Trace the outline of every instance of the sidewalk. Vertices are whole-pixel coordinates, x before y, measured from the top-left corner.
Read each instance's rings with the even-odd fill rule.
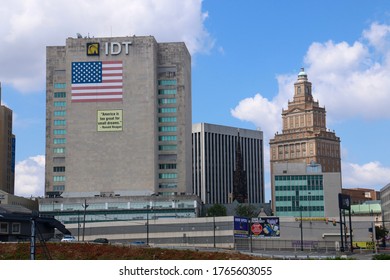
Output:
[[[240,251],[243,253],[267,258],[287,260],[305,260],[309,259],[328,260],[339,258],[354,260],[372,260],[372,256],[376,254],[371,251],[358,251],[353,253],[349,252],[325,252],[303,251],[254,251],[256,252]],[[390,253],[389,251],[385,253]]]

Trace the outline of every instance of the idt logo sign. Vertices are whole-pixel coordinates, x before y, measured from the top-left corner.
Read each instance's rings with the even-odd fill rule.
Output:
[[[100,44],[98,43],[87,43],[87,56],[99,56],[100,46]]]
[[[109,55],[109,54],[113,55],[117,55],[121,54],[123,48],[125,50],[125,54],[128,55],[129,51],[129,46],[133,43],[131,42],[106,42],[105,45],[105,55]]]

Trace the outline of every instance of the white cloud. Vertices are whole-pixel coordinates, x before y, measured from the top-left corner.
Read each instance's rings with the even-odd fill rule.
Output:
[[[281,116],[282,108],[286,106],[291,95],[292,97],[294,78],[291,76],[281,75],[277,77],[279,88],[279,94],[274,99],[270,100],[258,93],[253,97],[249,97],[242,100],[239,103],[234,109],[231,109],[231,115],[243,121],[247,121],[252,123],[263,131],[265,139],[270,139],[276,132],[281,130]]]
[[[29,197],[44,196],[44,188],[45,166],[45,155],[36,155],[38,156],[30,157],[25,160],[21,161],[16,164],[15,171],[15,195],[25,197]]]
[[[365,188],[374,188],[379,190],[390,182],[390,167],[384,167],[380,162],[375,161],[369,162],[362,165],[352,163],[344,162],[342,163],[343,181],[343,187],[350,188],[354,188],[358,187]]]
[[[204,26],[204,22],[207,18],[208,14],[202,11],[202,0],[102,0],[98,1],[90,0],[30,0],[28,1],[8,1],[0,6],[0,15],[2,19],[2,27],[0,31],[0,58],[0,65],[8,65],[0,69],[0,80],[15,87],[19,90],[26,92],[44,89],[45,77],[45,54],[46,46],[53,45],[64,45],[66,37],[75,37],[77,32],[85,36],[98,37],[138,35],[154,35],[159,42],[174,41],[184,41],[192,54],[199,52],[206,52],[213,47],[214,42]]]
[[[372,23],[368,29],[362,32],[362,37],[352,43],[328,41],[324,43],[313,42],[309,47],[304,59],[306,65],[305,70],[308,74],[309,81],[313,83],[313,98],[320,101],[320,106],[326,106],[328,124],[339,120],[346,121],[353,118],[369,120],[390,119],[390,111],[387,106],[390,102],[390,26],[376,23]],[[292,75],[288,74],[277,76],[279,88],[278,94],[271,100],[258,93],[253,97],[243,99],[231,112],[233,116],[241,120],[250,122],[264,131],[265,143],[281,128],[281,110],[287,108],[287,102],[293,98],[293,84],[297,77],[298,72]],[[344,185],[349,187],[380,186],[389,183],[390,168],[382,166],[379,162],[372,162],[361,165],[345,162],[343,170],[343,177]],[[265,153],[265,162],[269,162],[269,154]]]
[[[369,29],[363,31],[362,38],[351,44],[344,42],[337,43],[330,41],[323,43],[314,42],[308,49],[304,59],[309,80],[313,83],[313,96],[320,101],[320,105],[325,106],[330,120],[334,121],[339,119],[360,118],[371,120],[383,118],[390,118],[390,111],[387,106],[390,102],[390,26],[373,23]],[[236,108],[231,111],[233,116],[243,120],[252,122],[257,126],[261,126],[266,131],[272,127],[280,127],[275,119],[280,119],[280,113],[277,109],[287,105],[287,100],[293,98],[293,81],[297,78],[297,73],[290,75],[282,75],[278,76],[279,91],[277,96],[271,101],[258,94],[254,97],[242,100]],[[277,112],[278,116],[267,116],[272,112]]]

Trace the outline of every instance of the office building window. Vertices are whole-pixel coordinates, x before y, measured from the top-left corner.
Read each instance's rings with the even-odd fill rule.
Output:
[[[159,141],[177,141],[177,136],[175,135],[162,135],[164,136],[159,136]]]
[[[55,92],[54,94],[54,98],[66,98],[66,92]]]
[[[66,107],[66,101],[55,101],[54,104],[55,107]]]
[[[160,113],[175,113],[177,112],[177,108],[175,107],[167,107],[163,108],[159,108],[158,111]]]
[[[158,93],[159,95],[163,95],[176,94],[177,92],[177,90],[175,89],[160,89],[159,91],[158,89]]]
[[[64,110],[58,110],[54,111],[54,116],[66,116],[66,111]]]
[[[170,80],[160,80],[158,81],[158,85],[164,86],[167,85],[177,85],[177,81],[173,79],[168,79]]]
[[[175,150],[177,149],[177,145],[159,145],[159,150],[162,151],[168,151]]]
[[[177,131],[177,127],[175,126],[160,126],[159,128],[159,132],[175,132]]]
[[[65,166],[56,166],[58,167],[53,167],[53,172],[65,172]]]
[[[53,144],[66,144],[66,138],[54,138],[53,140]]]
[[[158,120],[160,123],[171,122],[177,122],[177,118],[175,117],[162,117],[158,118]]]
[[[57,126],[65,126],[66,124],[66,120],[54,120],[54,125]]]
[[[54,148],[53,151],[54,154],[61,154],[65,153],[65,148],[61,147],[63,148]]]
[[[158,103],[161,104],[176,104],[176,98],[162,98],[158,100]]]
[[[163,189],[170,188],[177,188],[177,184],[173,183],[170,183],[166,184],[159,184],[159,188]]]
[[[54,135],[65,135],[66,134],[66,130],[64,129],[54,129],[53,132]]]
[[[159,164],[159,169],[163,169],[161,170],[168,169],[176,169],[177,167],[177,165],[175,164]]]
[[[64,83],[54,83],[54,88],[57,89],[65,89],[66,88],[66,84]]]
[[[54,182],[65,182],[65,176],[54,176],[53,179]]]
[[[55,185],[57,186],[53,186],[53,191],[64,191],[65,189],[65,185]]]
[[[177,178],[177,174],[175,173],[159,173],[159,178],[162,179],[175,179]]]

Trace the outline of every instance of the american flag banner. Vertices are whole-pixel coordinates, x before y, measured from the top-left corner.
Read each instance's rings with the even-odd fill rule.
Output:
[[[123,93],[123,65],[122,61],[91,61],[89,62],[72,62],[72,73],[71,96],[71,102],[115,102],[122,101]]]

